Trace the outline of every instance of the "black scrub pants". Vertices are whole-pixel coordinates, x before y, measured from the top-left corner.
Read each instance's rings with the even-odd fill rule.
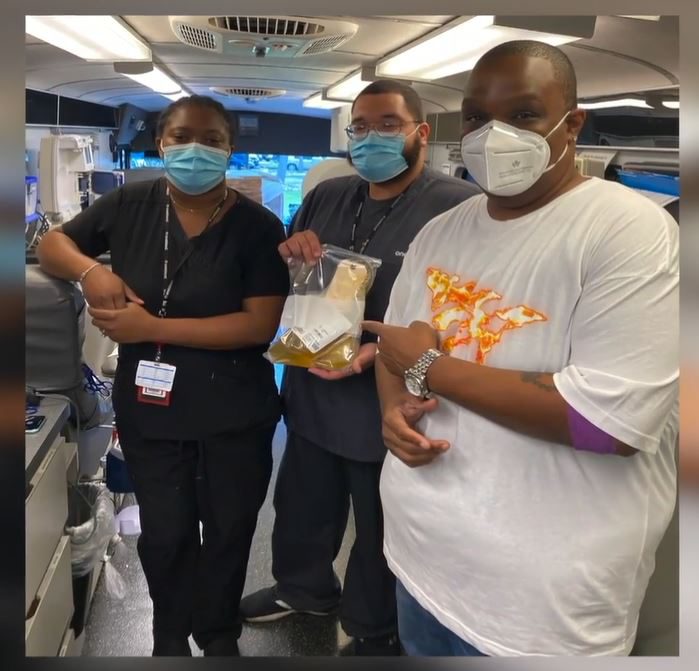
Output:
[[[383,552],[383,518],[379,492],[379,481],[382,462],[358,462],[334,454],[290,431],[278,474],[274,497],[276,516],[272,537],[273,571],[279,598],[298,610],[324,611],[339,605],[340,622],[346,633],[354,637],[375,637],[393,634],[397,631],[395,578],[388,568]],[[350,497],[352,502],[357,537],[351,550],[342,589],[333,568],[333,563],[341,547],[348,518]]]
[[[155,641],[192,636],[201,649],[218,637],[240,637],[239,604],[244,586],[249,555],[259,510],[266,496],[272,469],[272,441],[276,425],[269,425],[198,441],[151,440],[142,438],[135,427],[126,422],[118,423],[119,439],[134,486],[140,510],[141,532],[138,542],[138,550],[153,604],[153,635]]]

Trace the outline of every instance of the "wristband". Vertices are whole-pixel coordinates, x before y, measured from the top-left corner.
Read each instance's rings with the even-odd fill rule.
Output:
[[[568,406],[568,414],[569,428],[573,447],[577,450],[593,452],[599,454],[616,454],[617,443],[616,439],[597,427],[575,410],[572,406]]]
[[[101,263],[97,262],[94,263],[94,264],[89,267],[84,271],[83,271],[78,280],[78,283],[82,283],[88,274],[97,267],[101,265]]]

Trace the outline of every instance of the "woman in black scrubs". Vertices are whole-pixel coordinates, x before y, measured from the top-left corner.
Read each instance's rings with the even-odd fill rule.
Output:
[[[288,271],[276,248],[285,239],[281,221],[265,208],[226,186],[225,176],[234,137],[227,112],[216,100],[194,95],[171,104],[161,115],[156,140],[165,165],[166,178],[130,184],[104,195],[68,223],[46,235],[37,249],[42,268],[53,276],[80,282],[94,323],[120,346],[113,398],[118,432],[139,505],[142,532],[137,546],[153,603],[153,655],[190,656],[189,634],[206,655],[238,655],[239,622],[238,612],[257,515],[266,495],[272,468],[272,438],[281,413],[272,365],[262,356],[276,332],[288,287]],[[111,270],[94,259],[110,251]]]

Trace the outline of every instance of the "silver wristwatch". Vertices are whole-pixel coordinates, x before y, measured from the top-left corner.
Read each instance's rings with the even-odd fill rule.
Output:
[[[417,397],[424,398],[428,395],[429,391],[426,380],[428,370],[434,361],[445,354],[435,349],[430,349],[423,353],[414,366],[405,371],[404,376],[405,384],[409,393]]]

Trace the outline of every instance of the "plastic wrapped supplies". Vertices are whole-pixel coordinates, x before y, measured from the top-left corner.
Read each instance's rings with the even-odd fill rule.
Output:
[[[74,577],[80,577],[86,575],[102,560],[112,538],[118,530],[116,524],[114,506],[110,492],[105,488],[99,490],[92,508],[91,518],[79,526],[66,528],[66,533],[71,537],[72,573]]]
[[[281,334],[268,349],[267,358],[274,363],[309,368],[313,367],[328,370],[341,370],[351,365],[359,350],[366,295],[373,283],[381,261],[374,258],[350,252],[341,248],[329,245],[322,245],[322,257],[313,265],[294,261],[290,264],[291,292],[285,304],[281,322]]]
[[[101,562],[105,562],[106,587],[110,597],[123,600],[125,593],[125,584],[117,569],[111,563],[112,557],[123,557],[126,550],[119,535],[113,500],[108,489],[100,485],[89,485],[83,484],[79,486],[86,491],[81,494],[87,502],[91,502],[91,513],[89,519],[80,525],[66,527],[66,532],[71,540],[71,561],[72,575],[74,579],[86,576]]]

